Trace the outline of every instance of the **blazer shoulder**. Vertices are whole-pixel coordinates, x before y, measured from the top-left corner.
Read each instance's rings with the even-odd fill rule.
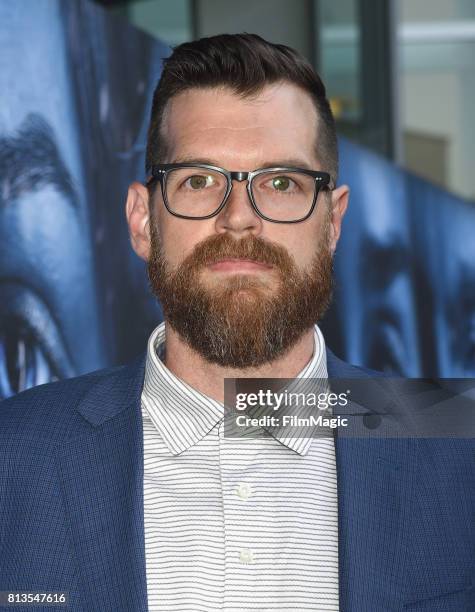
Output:
[[[326,347],[327,359],[327,369],[329,378],[382,378],[391,376],[388,373],[375,370],[360,366],[350,364],[336,356],[328,347]]]
[[[5,441],[19,435],[37,440],[43,438],[53,439],[61,441],[73,434],[75,430],[82,425],[84,420],[75,409],[81,401],[94,386],[113,377],[125,375],[130,366],[122,365],[95,371],[72,378],[41,385],[28,389],[0,402],[0,440]]]

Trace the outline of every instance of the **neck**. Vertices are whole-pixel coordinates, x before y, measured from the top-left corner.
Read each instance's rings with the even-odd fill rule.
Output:
[[[261,366],[241,369],[240,368],[224,367],[208,362],[198,353],[185,343],[177,333],[170,325],[166,324],[165,329],[166,354],[165,365],[172,373],[198,391],[222,403],[224,402],[224,378],[294,378],[305,367],[312,357],[314,349],[314,327],[307,330],[299,340],[282,356]]]

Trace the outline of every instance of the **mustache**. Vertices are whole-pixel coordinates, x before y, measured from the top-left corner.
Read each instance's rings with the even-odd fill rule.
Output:
[[[294,266],[293,257],[281,246],[250,234],[244,238],[237,240],[228,234],[224,233],[212,236],[197,244],[192,252],[183,260],[183,265],[188,268],[198,268],[216,263],[224,259],[245,259],[274,266],[286,270]]]

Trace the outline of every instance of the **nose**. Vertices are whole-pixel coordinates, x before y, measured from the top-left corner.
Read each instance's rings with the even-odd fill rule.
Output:
[[[243,180],[233,180],[231,193],[229,195],[224,207],[217,216],[215,221],[217,233],[228,232],[236,235],[235,237],[242,236],[242,234],[249,233],[259,234],[262,229],[262,220],[253,208],[247,189],[247,181]]]

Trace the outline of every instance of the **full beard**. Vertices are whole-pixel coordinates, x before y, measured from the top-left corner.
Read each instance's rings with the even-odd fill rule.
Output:
[[[308,271],[300,272],[285,248],[250,234],[238,241],[225,233],[212,236],[196,245],[194,249],[175,270],[171,270],[164,257],[155,223],[151,220],[151,253],[148,263],[148,273],[151,289],[162,305],[165,320],[187,344],[209,362],[222,366],[242,369],[257,367],[283,356],[324,314],[331,300],[333,280],[332,257],[329,246],[329,224],[328,219],[322,230],[318,248]],[[218,278],[220,282],[206,283],[202,277],[206,266],[226,258],[243,258],[271,265],[275,268],[262,279],[259,275],[239,273]]]

